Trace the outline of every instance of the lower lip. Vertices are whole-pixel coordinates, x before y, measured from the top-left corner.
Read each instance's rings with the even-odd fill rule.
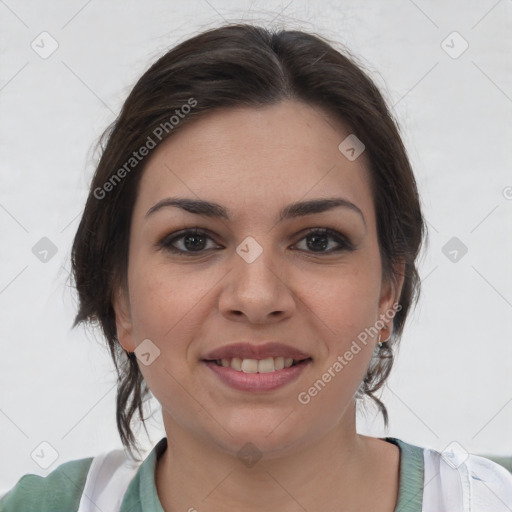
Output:
[[[310,359],[293,366],[267,373],[247,373],[228,367],[219,366],[215,363],[210,361],[203,361],[224,383],[233,388],[238,390],[255,392],[270,391],[277,389],[297,379],[309,364],[312,360]]]

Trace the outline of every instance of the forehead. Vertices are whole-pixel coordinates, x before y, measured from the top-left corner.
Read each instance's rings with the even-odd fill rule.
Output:
[[[146,164],[139,188],[135,215],[142,215],[158,201],[168,196],[182,196],[214,201],[224,205],[239,218],[272,213],[277,201],[276,211],[282,204],[322,197],[343,196],[369,213],[373,211],[367,162],[364,153],[354,161],[347,159],[337,147],[350,133],[350,129],[322,110],[296,101],[284,101],[272,106],[222,109],[205,114],[186,125],[161,144],[152,154]]]

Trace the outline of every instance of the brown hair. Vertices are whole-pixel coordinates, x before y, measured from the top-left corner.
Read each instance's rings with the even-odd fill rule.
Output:
[[[374,394],[385,382],[393,364],[393,347],[397,346],[409,310],[419,293],[419,278],[415,264],[425,231],[415,179],[396,125],[378,89],[347,51],[341,52],[321,37],[300,31],[272,30],[246,24],[231,24],[204,32],[183,42],[163,55],[142,75],[127,98],[117,119],[100,138],[101,155],[72,248],[72,274],[79,298],[79,307],[73,327],[84,321],[99,324],[105,337],[117,371],[118,380],[116,420],[122,443],[132,455],[132,446],[140,452],[131,428],[132,417],[137,410],[144,426],[142,403],[149,392],[134,355],[128,356],[118,341],[112,298],[116,290],[126,284],[131,215],[144,165],[133,160],[134,151],[152,142],[157,145],[189,122],[212,110],[236,106],[255,107],[274,104],[284,99],[296,99],[321,108],[350,128],[363,143],[369,164],[384,277],[394,279],[393,264],[401,261],[405,263],[405,276],[400,298],[401,310],[394,316],[389,348],[380,351],[377,365],[371,365],[361,387],[375,403],[382,413],[387,428],[388,418],[386,407]],[[193,108],[184,110],[183,105],[194,103]],[[172,121],[181,111],[178,122]]]

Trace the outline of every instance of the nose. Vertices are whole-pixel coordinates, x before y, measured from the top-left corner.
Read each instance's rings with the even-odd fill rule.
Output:
[[[237,253],[233,255],[233,267],[224,280],[224,285],[219,298],[219,308],[222,314],[231,320],[242,321],[255,324],[261,324],[280,321],[291,316],[296,307],[295,297],[287,281],[286,274],[286,268],[280,268],[276,258],[271,258],[270,249],[265,249],[254,261],[246,260]]]

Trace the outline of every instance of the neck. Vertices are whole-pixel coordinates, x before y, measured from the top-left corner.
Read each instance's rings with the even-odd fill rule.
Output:
[[[368,479],[378,478],[383,468],[378,466],[375,459],[375,439],[357,434],[355,427],[355,406],[353,406],[336,428],[314,441],[300,442],[283,455],[262,454],[262,458],[252,465],[214,444],[192,434],[164,416],[168,444],[166,450],[157,463],[156,476],[157,491],[164,510],[208,510],[214,512],[241,510],[249,512],[265,510],[282,512],[319,509],[354,510],[367,502]]]

